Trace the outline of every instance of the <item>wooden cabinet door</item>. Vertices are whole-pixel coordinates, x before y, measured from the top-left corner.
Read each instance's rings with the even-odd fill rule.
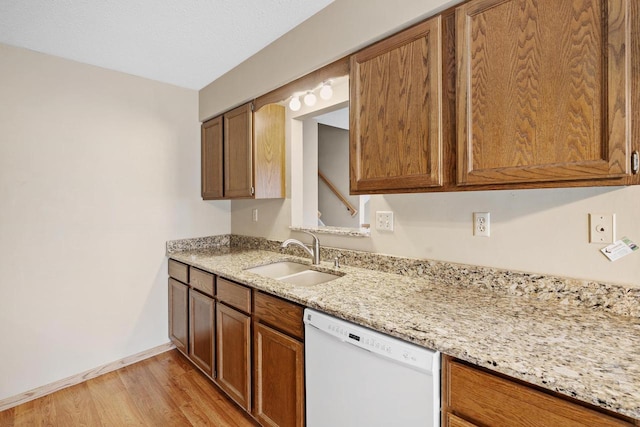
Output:
[[[351,194],[400,192],[406,190],[435,187],[442,185],[442,70],[441,17],[438,16],[360,51],[351,57],[350,85],[350,190]]]
[[[456,10],[457,38],[456,54],[458,67],[457,104],[458,143],[457,180],[460,185],[542,182],[549,181],[592,180],[621,177],[630,173],[629,54],[630,44],[629,6],[634,0],[475,0],[462,5]]]
[[[254,322],[254,370],[255,392],[254,416],[262,425],[284,427],[303,427],[305,418],[304,409],[304,347],[302,343],[263,324]]]
[[[204,200],[219,199],[224,198],[223,187],[223,128],[222,115],[203,123],[201,129],[201,195]]]
[[[214,311],[215,307],[213,299],[190,288],[189,293],[189,356],[192,361],[211,377],[213,376],[213,363],[215,351],[215,346],[214,335],[215,329],[214,325],[215,319]]]
[[[224,114],[224,194],[226,198],[249,198],[253,196],[253,144],[252,137],[253,133],[252,128],[252,105],[249,103],[228,112]]]
[[[187,355],[188,349],[188,286],[172,278],[168,278],[169,322],[169,335],[170,339],[174,344],[178,350]]]
[[[254,124],[254,139],[255,153],[254,164],[255,188],[254,195],[255,199],[268,198],[285,198],[285,107],[277,104],[268,104],[253,113]]]
[[[242,407],[249,411],[251,410],[251,372],[250,368],[251,358],[251,334],[251,320],[249,316],[218,302],[217,307],[217,374],[216,381],[221,388]]]

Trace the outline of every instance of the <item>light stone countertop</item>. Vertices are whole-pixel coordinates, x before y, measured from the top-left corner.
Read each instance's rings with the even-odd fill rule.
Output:
[[[168,254],[171,258],[304,305],[493,370],[636,419],[640,419],[640,318],[623,316],[519,296],[437,280],[405,276],[346,266],[334,269],[332,263],[323,262],[318,269],[345,275],[330,282],[312,286],[296,286],[243,271],[248,268],[283,260],[290,260],[310,264],[308,259],[262,250],[253,250],[224,248],[183,251]]]

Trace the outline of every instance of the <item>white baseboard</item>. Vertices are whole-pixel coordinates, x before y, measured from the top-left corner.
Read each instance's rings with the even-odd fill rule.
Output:
[[[174,344],[170,342],[124,358],[78,374],[37,388],[2,400],[0,400],[0,411],[4,411],[13,407],[80,383],[99,376],[119,369],[157,355],[175,348]]]

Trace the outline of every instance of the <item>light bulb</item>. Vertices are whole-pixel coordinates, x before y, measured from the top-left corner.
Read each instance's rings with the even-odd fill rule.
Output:
[[[310,107],[315,105],[317,100],[317,99],[314,93],[310,91],[304,96],[304,103],[308,106]]]
[[[328,100],[332,97],[333,93],[332,87],[330,82],[325,82],[319,92],[320,96],[323,100]]]
[[[300,110],[301,106],[301,104],[300,100],[298,96],[293,96],[290,101],[289,103],[289,107],[292,111],[296,111]]]

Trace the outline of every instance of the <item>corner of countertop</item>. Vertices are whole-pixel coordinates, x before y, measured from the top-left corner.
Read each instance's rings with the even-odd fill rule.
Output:
[[[223,235],[218,235],[202,237],[166,241],[166,255],[169,256],[173,253],[184,251],[205,249],[217,247],[228,247],[231,243],[231,234],[225,234]]]

